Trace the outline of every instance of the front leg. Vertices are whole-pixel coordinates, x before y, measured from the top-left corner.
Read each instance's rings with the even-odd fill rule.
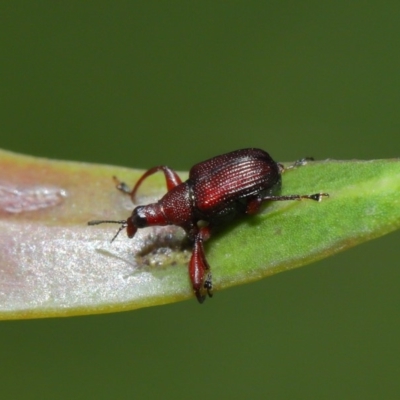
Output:
[[[113,178],[117,189],[124,193],[129,195],[134,203],[136,194],[139,187],[146,178],[155,173],[159,171],[163,172],[166,180],[167,190],[169,191],[180,184],[182,182],[180,178],[176,172],[166,166],[156,166],[146,171],[136,183],[133,189],[131,190],[128,185],[127,185],[114,176]]]
[[[189,274],[194,292],[199,303],[203,303],[207,295],[212,298],[212,278],[210,268],[205,256],[203,243],[210,235],[209,227],[202,227],[195,236],[191,259],[189,265]]]

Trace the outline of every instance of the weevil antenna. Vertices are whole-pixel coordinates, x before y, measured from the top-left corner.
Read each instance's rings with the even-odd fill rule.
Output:
[[[88,222],[88,225],[98,225],[104,223],[114,223],[119,224],[121,225],[117,232],[111,240],[111,243],[115,240],[121,231],[127,227],[127,220],[122,220],[118,221],[114,220],[93,220]]]

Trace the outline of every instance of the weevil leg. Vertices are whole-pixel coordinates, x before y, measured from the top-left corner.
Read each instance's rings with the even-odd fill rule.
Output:
[[[270,195],[268,196],[251,198],[247,201],[245,214],[251,215],[258,213],[263,202],[268,201],[277,201],[298,200],[309,199],[317,201],[321,201],[322,197],[329,197],[328,193],[316,193],[318,194],[306,195],[297,195],[275,196]]]
[[[278,164],[278,168],[279,166],[280,173],[284,173],[286,171],[297,168],[298,167],[306,165],[308,162],[309,161],[314,161],[314,158],[312,157],[305,157],[294,162],[293,164],[286,167],[283,164],[279,163]]]
[[[116,176],[113,176],[113,180],[115,184],[117,189],[126,194],[130,195],[132,190],[125,182],[121,182]]]
[[[246,214],[250,215],[255,214],[258,212],[263,202],[268,201],[277,201],[298,200],[309,199],[317,201],[321,201],[322,197],[329,197],[328,193],[316,193],[318,194],[306,195],[297,195],[275,196],[269,196],[252,198],[247,202],[246,207]]]
[[[261,199],[262,202],[267,201],[279,201],[296,200],[311,199],[309,200],[321,201],[323,197],[329,197],[329,193],[315,193],[317,194],[305,195],[294,195],[274,196],[266,196]]]
[[[193,290],[199,303],[203,303],[207,295],[212,298],[212,277],[209,264],[208,263],[205,256],[203,243],[210,235],[209,227],[201,227],[198,233],[195,237],[194,242],[191,259],[189,263],[189,274],[192,284]]]
[[[117,178],[113,177],[117,189],[126,194],[130,195],[133,202],[134,202],[137,190],[145,179],[155,173],[159,171],[163,172],[165,176],[167,189],[169,191],[178,185],[182,182],[180,178],[176,172],[166,166],[156,166],[146,171],[136,183],[132,190],[131,190],[129,186],[122,182]]]
[[[298,200],[309,199],[317,201],[321,201],[323,197],[329,197],[329,194],[325,193],[317,193],[310,195],[296,195],[274,196],[266,196],[261,199],[262,202],[267,201],[279,201],[294,200]],[[307,157],[296,161],[290,166],[286,167],[282,164],[278,163],[279,171],[281,173],[307,164],[308,161],[314,161],[314,157]]]
[[[250,215],[255,214],[258,212],[262,204],[263,200],[263,198],[257,197],[253,198],[251,198],[247,201],[245,213]]]

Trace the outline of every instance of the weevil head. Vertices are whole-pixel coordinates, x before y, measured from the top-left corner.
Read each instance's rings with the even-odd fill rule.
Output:
[[[136,227],[132,216],[128,218],[126,222],[126,229],[127,235],[129,238],[133,238],[137,231],[137,227]]]
[[[132,238],[136,233],[138,228],[143,228],[147,226],[148,226],[147,216],[145,212],[145,206],[138,206],[133,210],[132,215],[128,218],[126,222],[127,234],[129,238]]]
[[[127,220],[130,220],[132,225],[137,228],[143,228],[147,226],[148,226],[147,217],[147,213],[145,212],[146,208],[145,206],[137,206],[133,211],[131,217]]]
[[[139,206],[134,209],[130,218],[128,218],[128,224],[134,228],[138,229],[147,227],[152,226],[159,226],[168,225],[172,223],[166,219],[163,209],[162,205],[158,203],[153,203],[147,205]]]

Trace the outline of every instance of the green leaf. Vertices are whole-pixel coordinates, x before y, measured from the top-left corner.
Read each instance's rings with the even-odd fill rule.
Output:
[[[160,227],[141,229],[132,241],[122,234],[111,244],[118,225],[87,226],[87,221],[97,219],[126,219],[134,207],[128,198],[115,189],[111,178],[115,175],[123,181],[133,184],[143,171],[115,167],[55,161],[24,156],[0,150],[0,319],[7,319],[64,316],[119,311],[167,303],[190,298],[195,301],[186,271],[190,253],[183,231],[175,227]],[[260,214],[241,219],[213,236],[206,244],[207,257],[212,269],[215,292],[230,286],[252,281],[286,270],[304,265],[394,230],[400,226],[400,161],[396,159],[368,161],[333,161],[313,162],[286,172],[283,177],[283,194],[308,194],[325,191],[331,196],[321,202],[303,201],[271,202],[265,206]],[[149,178],[140,190],[139,201],[144,204],[155,200],[166,192],[164,176],[160,174]]]

